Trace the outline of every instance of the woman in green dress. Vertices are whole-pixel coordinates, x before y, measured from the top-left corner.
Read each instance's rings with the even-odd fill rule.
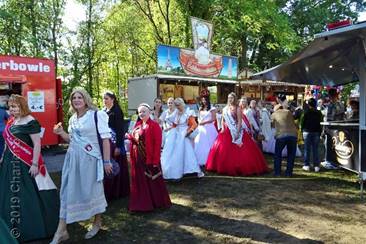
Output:
[[[57,227],[59,204],[58,196],[56,188],[47,171],[40,153],[41,149],[40,134],[41,129],[39,123],[30,114],[26,99],[19,95],[12,95],[9,100],[9,110],[12,117],[9,121],[4,131],[3,135],[5,140],[6,146],[0,165],[0,216],[4,221],[8,228],[12,236],[21,242],[46,238],[52,236]]]
[[[0,243],[12,244],[16,244],[17,243],[16,239],[13,236],[8,227],[2,219],[0,217]]]

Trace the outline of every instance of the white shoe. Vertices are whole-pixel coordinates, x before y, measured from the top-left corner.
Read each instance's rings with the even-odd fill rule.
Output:
[[[65,241],[69,239],[69,235],[67,231],[64,231],[64,232],[60,234],[56,233],[55,234],[51,242],[49,243],[52,244],[58,244]]]
[[[305,165],[301,168],[305,171],[310,171],[310,166],[305,166]]]
[[[323,161],[325,162],[321,162],[321,166],[322,166],[326,169],[337,169],[337,166],[334,166],[331,162]]]
[[[85,234],[84,239],[90,239],[94,237],[99,231],[101,227],[100,225],[94,224],[93,224],[92,228]]]
[[[315,172],[319,172],[320,171],[320,167],[316,166],[315,165],[314,170]]]
[[[205,174],[201,171],[202,172],[197,173],[197,177],[200,178],[204,177]]]

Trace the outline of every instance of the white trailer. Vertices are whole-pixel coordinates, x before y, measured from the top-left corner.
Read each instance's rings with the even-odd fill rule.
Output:
[[[156,97],[162,97],[164,102],[166,98],[164,87],[171,86],[173,90],[173,92],[171,96],[176,97],[181,96],[186,100],[188,100],[188,105],[193,105],[192,98],[199,96],[199,92],[204,88],[214,88],[216,99],[215,104],[225,104],[228,93],[237,91],[239,84],[237,80],[228,80],[209,78],[182,76],[159,74],[130,78],[128,80],[128,114],[130,115],[135,114],[138,105],[143,102],[153,105],[153,102]],[[178,92],[174,90],[174,89],[178,88],[183,91]]]

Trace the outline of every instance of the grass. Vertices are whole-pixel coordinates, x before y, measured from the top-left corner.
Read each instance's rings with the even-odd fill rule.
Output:
[[[355,174],[342,170],[324,171],[317,173],[302,171],[298,160],[292,178],[275,178],[270,174],[252,177],[232,177],[222,176],[210,173],[202,179],[197,179],[193,177],[184,179],[180,182],[167,184],[173,204],[172,208],[168,210],[160,210],[150,213],[131,213],[127,211],[128,199],[122,199],[112,202],[104,216],[104,230],[91,240],[87,241],[82,239],[90,222],[76,223],[69,226],[71,240],[67,243],[324,243],[366,243],[364,228],[366,221],[366,203],[360,200],[358,179]],[[60,174],[51,175],[58,186],[60,183]],[[268,161],[272,167],[272,157],[267,157]]]

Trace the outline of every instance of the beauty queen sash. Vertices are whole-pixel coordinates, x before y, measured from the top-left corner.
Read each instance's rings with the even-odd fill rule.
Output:
[[[10,130],[10,128],[13,124],[15,118],[11,118],[8,122],[3,133],[3,136],[7,146],[12,153],[24,163],[28,166],[30,167],[32,166],[33,154],[33,148],[18,138],[13,135]],[[46,170],[42,156],[41,157],[41,153],[38,160],[38,169],[40,173],[42,176],[46,176]]]
[[[239,136],[235,141],[235,138],[238,132],[236,125],[235,119],[232,116],[227,106],[223,110],[223,116],[225,120],[227,127],[228,127],[231,134],[232,139],[232,143],[233,143],[238,145],[242,143],[242,137],[243,135],[242,126],[239,130]]]

